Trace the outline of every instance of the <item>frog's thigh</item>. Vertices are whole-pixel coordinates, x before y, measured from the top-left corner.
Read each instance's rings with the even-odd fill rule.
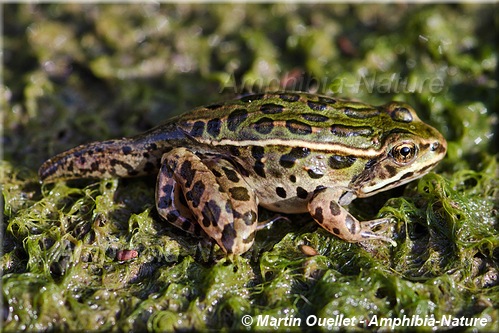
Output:
[[[165,219],[172,224],[186,231],[199,236],[205,233],[203,231],[197,223],[190,210],[186,205],[180,186],[173,176],[174,172],[171,165],[164,161],[166,156],[163,156],[159,173],[158,172],[156,191],[156,205],[158,213]]]
[[[188,208],[206,234],[216,241],[223,250],[228,253],[243,253],[250,247],[253,241],[254,234],[246,232],[244,228],[240,229],[241,225],[248,215],[245,210],[239,217],[240,211],[234,208],[239,207],[237,194],[234,195],[228,185],[230,181],[225,174],[219,174],[216,170],[215,162],[210,159],[202,160],[194,153],[184,148],[177,148],[163,156],[162,165],[166,167],[165,179],[172,178],[179,186],[184,195]],[[158,190],[168,194],[169,198],[175,198],[174,188],[169,191]],[[232,166],[225,162],[226,169]],[[256,221],[256,212],[254,217],[248,216]],[[256,223],[252,223],[249,228],[254,224],[256,228]],[[164,183],[168,186],[168,180]],[[213,172],[210,168],[214,168]]]
[[[245,253],[253,244],[258,224],[257,211],[258,202],[255,193],[231,163],[226,160],[213,156],[202,159],[204,163],[209,167],[216,179],[221,191],[228,195],[229,200],[226,204],[225,209],[231,212],[233,217],[233,222],[225,226],[224,232],[227,231],[222,240],[227,250],[232,249],[232,253]]]
[[[344,240],[351,242],[357,242],[372,239],[378,239],[390,242],[394,242],[389,238],[381,235],[377,235],[372,229],[377,225],[389,221],[389,219],[384,219],[360,222],[337,203],[339,195],[338,191],[332,188],[325,188],[314,195],[308,205],[308,209],[313,218],[326,230]]]

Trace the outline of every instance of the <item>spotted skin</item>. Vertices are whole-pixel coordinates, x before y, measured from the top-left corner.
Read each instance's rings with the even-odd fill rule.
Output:
[[[315,192],[308,204],[308,209],[311,213],[312,217],[325,229],[331,233],[349,242],[360,242],[369,239],[377,239],[389,242],[393,244],[394,242],[388,237],[374,233],[371,229],[379,224],[391,222],[391,218],[360,222],[354,217],[344,208],[338,204],[342,191],[332,188],[324,188]]]
[[[77,178],[131,177],[152,174],[157,174],[156,200],[157,210],[162,218],[187,232],[212,238],[228,255],[245,253],[253,244],[258,223],[258,205],[277,212],[290,213],[308,212],[320,225],[331,233],[347,241],[381,240],[393,243],[391,239],[372,230],[380,223],[388,223],[389,219],[358,222],[344,207],[357,197],[366,197],[408,182],[429,172],[446,154],[446,141],[438,131],[421,121],[413,109],[405,103],[393,102],[379,106],[305,93],[277,92],[244,96],[238,99],[197,108],[135,137],[92,143],[80,146],[60,154],[45,162],[39,170],[40,178],[45,182]]]
[[[218,243],[221,248],[228,254],[234,253],[238,254],[246,252],[253,244],[257,225],[257,199],[253,191],[229,162],[218,156],[210,155],[203,155],[199,156],[185,148],[176,148],[163,156],[161,169],[158,175],[156,198],[158,212],[161,216],[174,225],[194,234],[200,234],[196,227],[201,227],[202,231]],[[187,207],[182,204],[179,199],[182,195],[186,199]]]

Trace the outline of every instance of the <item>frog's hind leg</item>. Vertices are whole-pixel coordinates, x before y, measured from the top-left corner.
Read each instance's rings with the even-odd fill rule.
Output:
[[[199,156],[185,148],[177,148],[163,155],[157,186],[157,206],[160,213],[165,219],[178,226],[191,229],[200,226],[205,233],[217,242],[226,253],[240,254],[246,252],[251,246],[254,240],[254,235],[257,223],[257,203],[255,195],[237,171],[229,162],[214,156]],[[184,216],[187,207],[190,218]],[[182,193],[186,204],[182,204]]]
[[[183,230],[198,236],[206,235],[205,233],[196,221],[186,204],[180,186],[174,179],[172,170],[166,163],[162,163],[157,179],[156,198],[156,204],[158,213],[169,222]]]
[[[226,211],[231,213],[233,218],[233,222],[229,224],[232,229],[231,237],[227,238],[224,244],[229,252],[236,254],[242,254],[251,248],[258,228],[258,200],[254,191],[246,182],[238,171],[229,161],[217,156],[204,156],[203,161],[215,177],[221,191],[227,194],[228,198],[225,205]]]

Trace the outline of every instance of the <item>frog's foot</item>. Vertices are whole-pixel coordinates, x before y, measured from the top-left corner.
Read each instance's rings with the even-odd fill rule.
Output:
[[[163,155],[157,183],[157,207],[160,214],[170,222],[188,231],[200,228],[210,237],[228,254],[241,254],[247,251],[253,244],[257,225],[257,200],[253,191],[231,163],[215,155],[199,156],[185,148],[177,148]]]
[[[337,199],[339,196],[337,190],[330,188],[325,188],[315,193],[308,205],[308,209],[313,218],[326,230],[344,240],[350,242],[359,242],[369,240],[380,240],[388,242],[395,246],[397,243],[390,238],[379,234],[374,230],[378,225],[390,222],[392,219],[385,218],[369,221],[360,222],[343,208],[338,204]]]
[[[354,217],[347,213],[353,219],[359,223],[361,228],[361,237],[365,240],[373,239],[377,239],[388,242],[393,246],[396,247],[397,243],[392,239],[388,237],[378,234],[374,230],[378,226],[382,224],[394,222],[392,218],[382,218],[368,221],[364,221],[358,222]]]

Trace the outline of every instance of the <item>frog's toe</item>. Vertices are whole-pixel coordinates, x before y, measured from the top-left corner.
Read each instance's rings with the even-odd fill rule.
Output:
[[[362,238],[366,240],[381,240],[389,243],[396,248],[397,244],[392,238],[380,234],[380,231],[373,231],[373,229],[382,224],[389,223],[393,223],[395,219],[388,217],[390,218],[383,218],[367,221],[359,222],[361,226],[361,231],[360,233]]]

